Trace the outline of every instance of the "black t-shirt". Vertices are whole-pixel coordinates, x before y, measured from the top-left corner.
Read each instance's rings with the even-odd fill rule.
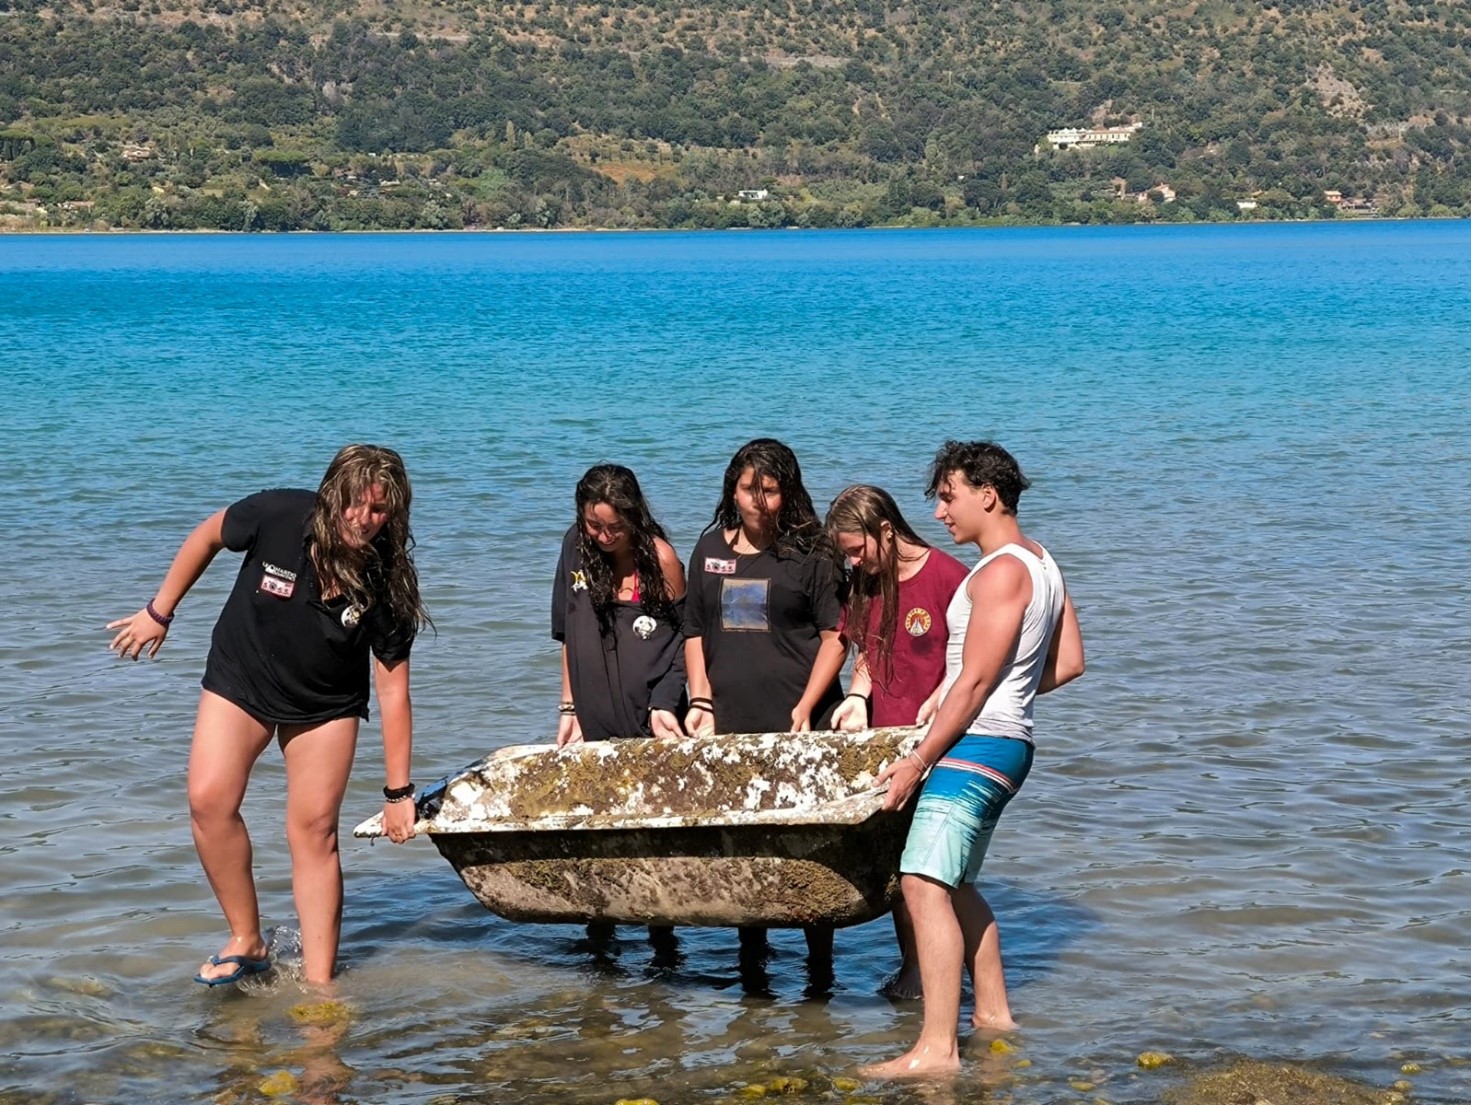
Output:
[[[583,574],[576,525],[564,536],[553,588],[551,620],[553,638],[565,644],[572,694],[584,740],[650,736],[649,712],[653,708],[683,713],[685,677],[682,623],[684,599],[675,602],[674,619],[647,613],[639,602],[616,601],[612,633],[603,635]]]
[[[226,548],[245,553],[234,587],[216,624],[203,680],[204,688],[233,702],[264,721],[283,724],[309,724],[350,716],[368,717],[369,651],[387,663],[408,658],[415,635],[415,626],[397,626],[384,603],[376,602],[363,614],[343,596],[323,603],[309,553],[310,521],[317,494],[304,490],[285,489],[258,492],[226,508],[222,533]]]
[[[819,552],[806,555],[779,554],[773,548],[754,554],[737,554],[718,528],[707,531],[696,543],[689,565],[685,631],[687,638],[700,637],[713,697],[716,726],[723,732],[783,732],[790,729],[792,712],[806,688],[821,642],[820,631],[837,629],[842,611],[833,559]],[[841,701],[841,687],[836,677],[812,712],[813,727]]]

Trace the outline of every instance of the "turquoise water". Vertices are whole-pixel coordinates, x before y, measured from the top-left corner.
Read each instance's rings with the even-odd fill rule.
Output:
[[[998,832],[987,867],[1022,1032],[1010,1057],[976,1051],[957,1099],[1153,1101],[1174,1075],[1136,1070],[1138,1051],[1169,1050],[1186,1070],[1234,1054],[1303,1061],[1386,1087],[1413,1061],[1416,1102],[1470,1100],[1471,840],[1465,731],[1470,683],[1471,224],[733,234],[0,238],[0,459],[16,534],[0,584],[0,741],[8,766],[0,793],[0,1102],[248,1101],[271,1072],[292,1071],[310,1101],[724,1102],[738,1083],[797,1073],[813,1084],[897,1051],[918,1031],[918,1010],[876,996],[893,963],[886,920],[841,933],[831,994],[804,974],[800,936],[778,936],[766,980],[738,976],[733,932],[683,932],[678,961],[658,960],[631,929],[609,953],[593,954],[573,928],[513,926],[481,910],[427,841],[395,849],[348,841],[343,991],[352,1019],[329,1027],[298,1025],[278,756],[267,754],[248,800],[264,907],[289,967],[273,984],[209,994],[188,979],[223,931],[190,845],[182,782],[199,672],[231,568],[218,564],[186,602],[159,662],[110,662],[101,624],[142,604],[189,526],[258,487],[313,484],[338,444],[373,439],[403,451],[415,482],[420,565],[439,633],[415,651],[418,778],[428,780],[497,747],[553,734],[559,669],[546,624],[550,577],[577,475],[603,459],[633,465],[682,554],[711,515],[725,460],[748,437],[772,433],[794,445],[820,507],[849,481],[884,483],[930,539],[945,539],[922,499],[926,460],[944,437],[996,436],[1033,476],[1022,519],[1063,564],[1083,618],[1088,676],[1038,705],[1038,764]],[[346,810],[349,825],[376,809],[382,753],[368,729]],[[920,1100],[912,1091],[865,1088],[885,1101]]]

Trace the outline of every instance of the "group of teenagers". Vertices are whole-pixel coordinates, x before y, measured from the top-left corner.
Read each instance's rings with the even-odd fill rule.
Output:
[[[609,739],[751,733],[926,725],[916,747],[881,771],[887,809],[915,804],[893,911],[903,960],[890,992],[923,994],[920,1040],[901,1057],[866,1070],[873,1077],[921,1077],[956,1069],[962,973],[970,972],[974,991],[973,1026],[990,1032],[1012,1029],[995,916],[975,885],[995,824],[1031,770],[1033,699],[1083,674],[1079,621],[1055,560],[1019,528],[1017,502],[1029,484],[1011,453],[989,441],[946,441],[933,460],[926,492],[956,545],[975,545],[981,558],[970,567],[920,538],[887,491],[867,484],[845,488],[819,519],[791,448],[763,437],[735,451],[712,519],[685,565],[655,518],[632,470],[597,464],[579,480],[552,587],[551,630],[563,653],[557,745]],[[411,489],[401,457],[390,448],[350,444],[334,457],[317,490],[264,490],[211,515],[186,538],[153,598],[137,614],[109,623],[112,649],[125,658],[156,655],[187,591],[223,548],[245,554],[233,588],[214,629],[189,759],[188,792],[194,842],[231,934],[194,977],[207,987],[232,983],[271,967],[255,892],[250,838],[240,812],[251,768],[274,736],[285,760],[287,831],[306,982],[326,985],[334,972],[343,910],[337,824],[373,674],[385,751],[383,832],[396,843],[414,835],[409,658],[416,633],[431,624],[420,595],[409,522]],[[814,953],[830,953],[831,932],[808,931]],[[742,931],[743,947],[765,933]],[[851,656],[848,691],[840,679]]]

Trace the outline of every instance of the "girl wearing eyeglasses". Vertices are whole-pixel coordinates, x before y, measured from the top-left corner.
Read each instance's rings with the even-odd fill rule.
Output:
[[[562,686],[557,743],[559,747],[583,741],[631,737],[682,737],[679,718],[684,708],[685,668],[682,627],[686,580],[681,562],[652,514],[634,473],[624,466],[605,464],[591,467],[576,485],[576,520],[564,538],[554,581],[551,617],[553,638],[562,643]]]

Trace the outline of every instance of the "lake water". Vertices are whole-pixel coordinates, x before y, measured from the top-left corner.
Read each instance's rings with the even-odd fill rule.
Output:
[[[604,459],[634,466],[682,555],[710,517],[726,459],[747,438],[775,434],[797,449],[819,510],[849,481],[887,485],[925,536],[945,539],[921,497],[927,461],[943,438],[995,436],[1034,478],[1021,519],[1062,563],[1083,619],[1089,674],[1040,704],[1033,777],[998,829],[982,882],[999,913],[1018,1032],[1007,1056],[976,1046],[954,1100],[1152,1102],[1179,1074],[1237,1054],[1301,1062],[1387,1088],[1411,1062],[1414,1103],[1471,1101],[1471,823],[1467,725],[1471,704],[1471,223],[733,234],[0,238],[0,460],[15,539],[0,578],[0,749],[0,1103],[260,1101],[283,1070],[310,1101],[726,1103],[746,1084],[798,1075],[808,1101],[848,1097],[829,1080],[903,1049],[918,1030],[919,1004],[890,1005],[876,991],[895,963],[887,920],[840,932],[831,992],[807,977],[800,933],[778,934],[765,978],[739,975],[734,932],[682,930],[677,958],[656,957],[635,929],[599,953],[573,927],[512,925],[482,910],[427,841],[396,848],[347,839],[341,1018],[326,1016],[296,982],[278,753],[266,753],[248,799],[264,913],[286,967],[269,983],[219,993],[189,981],[224,931],[191,847],[183,785],[188,741],[209,632],[234,571],[227,553],[189,596],[158,662],[121,665],[106,652],[103,622],[138,609],[192,524],[262,486],[314,486],[332,452],[349,439],[394,444],[410,465],[421,571],[439,632],[415,649],[416,776],[422,784],[502,745],[551,737],[560,675],[547,624],[551,572],[579,473]],[[349,827],[378,808],[382,747],[369,727],[343,817]],[[917,1090],[866,1085],[858,1101],[948,1101]],[[1174,1054],[1175,1067],[1143,1073],[1134,1058],[1146,1048]]]

